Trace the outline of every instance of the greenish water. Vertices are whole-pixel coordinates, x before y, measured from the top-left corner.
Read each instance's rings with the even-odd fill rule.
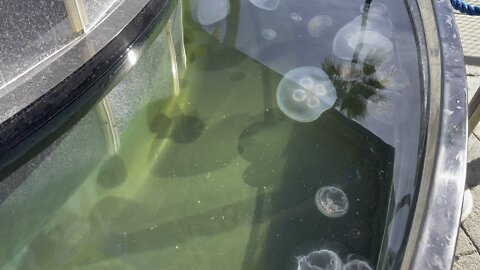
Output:
[[[89,169],[66,200],[50,212],[38,231],[26,245],[26,249],[19,248],[14,261],[19,269],[225,269],[297,269],[298,258],[316,250],[327,249],[336,252],[344,262],[353,256],[376,264],[384,232],[392,176],[393,148],[336,109],[329,109],[313,122],[302,123],[291,120],[278,109],[275,93],[282,75],[205,32],[201,27],[189,18],[187,8],[185,30],[187,68],[182,78],[180,93],[174,96],[172,89],[156,83],[152,90],[167,93],[167,97],[151,100],[135,112],[122,135],[120,153],[106,157]],[[334,186],[344,191],[348,198],[349,206],[346,215],[336,218],[327,217],[316,207],[315,198],[316,191],[325,186]],[[61,194],[63,188],[50,187]]]

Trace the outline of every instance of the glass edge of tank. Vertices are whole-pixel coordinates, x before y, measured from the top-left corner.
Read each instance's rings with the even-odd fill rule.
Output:
[[[429,78],[428,55],[425,38],[425,31],[416,0],[402,0],[409,16],[410,23],[418,51],[417,50],[418,66],[420,71],[419,76],[421,97],[420,104],[420,125],[418,137],[419,142],[417,153],[417,161],[415,177],[412,181],[412,189],[409,194],[413,195],[405,202],[410,206],[406,217],[400,216],[396,216],[397,211],[400,209],[395,200],[395,194],[394,185],[390,189],[388,210],[383,237],[377,264],[377,269],[400,269],[406,259],[407,241],[410,237],[411,229],[415,212],[415,208],[419,192],[418,185],[414,184],[422,177],[422,171],[424,162],[428,123],[429,117],[428,113],[429,105]],[[399,239],[391,239],[389,233],[389,224],[394,223],[397,218],[401,219],[400,223],[405,225]],[[400,245],[396,251],[389,250],[389,243],[392,241],[400,242]],[[399,182],[403,179],[395,179]]]
[[[111,89],[111,84],[126,74],[136,63],[130,62],[126,56],[130,50],[139,55],[149,47],[153,36],[158,35],[163,28],[175,6],[176,0],[148,0],[138,13],[132,14],[131,5],[126,4],[119,7],[110,15],[121,14],[127,14],[132,15],[127,20],[123,19],[128,24],[121,26],[117,20],[104,20],[97,28],[84,38],[84,42],[79,43],[53,63],[11,92],[28,93],[35,92],[35,88],[49,85],[47,81],[52,69],[61,71],[63,66],[67,65],[69,60],[78,58],[74,55],[86,50],[91,50],[91,41],[98,37],[104,42],[106,37],[101,37],[103,28],[118,29],[115,36],[108,37],[108,43],[103,43],[94,55],[85,59],[80,68],[73,71],[67,69],[62,74],[61,81],[54,85],[30,104],[26,105],[17,113],[0,123],[0,181],[27,160],[43,149],[39,144],[51,142],[76,122],[99,100]]]
[[[458,234],[465,182],[467,159],[467,117],[466,74],[458,31],[453,22],[453,13],[448,1],[419,1],[407,0],[412,8],[418,8],[419,16],[414,23],[423,25],[423,32],[416,32],[424,36],[426,48],[426,55],[422,55],[422,61],[427,61],[427,73],[423,75],[427,80],[426,96],[427,108],[425,118],[427,119],[426,138],[424,145],[423,158],[418,177],[419,184],[416,191],[417,197],[407,242],[404,248],[405,252],[400,265],[399,269],[450,269],[453,263],[456,241]]]

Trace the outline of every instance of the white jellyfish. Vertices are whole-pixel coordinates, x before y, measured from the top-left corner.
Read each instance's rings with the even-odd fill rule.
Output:
[[[309,22],[307,28],[308,32],[312,37],[316,38],[320,37],[323,32],[329,27],[332,26],[332,19],[330,16],[326,15],[320,15],[313,17]]]
[[[303,18],[302,18],[301,14],[300,14],[296,12],[292,12],[290,15],[291,20],[296,21],[294,22],[298,22],[302,21]]]
[[[371,64],[378,64],[391,58],[393,54],[393,43],[388,37],[392,32],[392,25],[388,18],[381,16],[369,16],[365,26],[362,26],[362,16],[359,16],[341,28],[334,37],[333,44],[333,53],[340,58],[348,60],[352,60],[355,58],[363,62]]]
[[[319,118],[322,113],[333,106],[337,98],[336,90],[325,72],[321,69],[317,67],[300,67],[287,72],[277,87],[277,102],[280,110],[290,118],[300,122],[311,122]]]
[[[343,263],[339,256],[335,252],[328,250],[324,249],[322,250],[314,251],[305,256],[301,256],[297,257],[297,270],[342,270]]]
[[[326,186],[319,189],[316,193],[315,198],[315,202],[317,206],[321,213],[328,217],[333,218],[338,218],[343,216],[347,213],[349,206],[348,198],[344,191],[336,187],[330,186]]]
[[[347,263],[343,266],[343,270],[373,270],[373,268],[365,261],[355,259]]]
[[[267,28],[263,30],[261,34],[264,39],[267,40],[272,40],[276,38],[277,34],[278,33],[274,30],[270,28]]]
[[[402,96],[398,92],[390,90],[381,90],[379,93],[372,96],[368,99],[367,104],[367,110],[370,115],[376,120],[386,124],[394,125],[404,120],[406,113],[404,112],[408,112],[408,104]]]
[[[208,25],[202,25],[202,27],[205,31],[218,40],[223,43],[224,40],[226,35],[227,29],[227,20],[222,20],[214,24]]]
[[[249,0],[250,2],[251,3],[257,7],[265,10],[269,10],[272,11],[278,8],[279,4],[279,0]],[[207,1],[211,1],[213,0],[209,0]]]
[[[197,11],[198,21],[203,25],[210,25],[220,21],[224,19],[228,15],[230,11],[230,7],[229,0],[214,0],[216,1],[208,0],[198,0],[198,4]]]
[[[376,67],[376,74],[378,81],[380,81],[383,86],[389,89],[394,90],[403,90],[409,83],[409,79],[403,70],[399,68],[397,64],[396,64],[391,61],[387,61]]]

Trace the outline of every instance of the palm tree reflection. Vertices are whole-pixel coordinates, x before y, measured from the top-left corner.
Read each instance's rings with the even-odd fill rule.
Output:
[[[334,106],[338,108],[348,117],[354,119],[363,119],[365,116],[367,108],[367,100],[374,95],[379,95],[379,92],[386,87],[388,78],[380,79],[377,77],[376,68],[377,65],[384,61],[384,58],[379,58],[376,52],[369,55],[372,60],[375,59],[374,64],[360,63],[353,63],[350,65],[341,64],[332,59],[327,59],[322,65],[323,69],[329,77],[336,89],[337,93],[337,99]]]
[[[388,74],[380,79],[377,75],[377,67],[388,59],[388,52],[381,49],[373,51],[369,51],[363,60],[359,59],[363,46],[363,33],[355,50],[350,64],[341,64],[332,59],[327,59],[322,65],[323,70],[326,72],[336,89],[337,93],[337,99],[334,105],[336,107],[348,117],[354,119],[364,119],[367,109],[367,101],[372,95],[377,95],[377,100],[387,98],[380,93],[388,84],[389,78],[394,74]],[[366,29],[369,9],[372,1],[366,0],[364,6],[362,16],[362,21],[360,31],[362,34]]]

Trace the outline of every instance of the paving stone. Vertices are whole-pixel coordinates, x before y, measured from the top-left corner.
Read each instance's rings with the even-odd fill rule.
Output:
[[[480,44],[480,29],[478,26],[479,19],[475,16],[471,16],[464,14],[460,14],[459,12],[455,12],[455,19],[460,35],[462,43],[463,51],[466,58],[466,63],[480,65],[480,51],[478,48],[478,44]],[[480,3],[476,2],[475,4],[477,5]]]
[[[467,76],[467,81],[468,97],[469,102],[473,96],[480,86],[480,76]]]
[[[480,75],[478,76],[467,76],[467,80],[468,98],[469,103],[475,93],[480,87]],[[476,128],[475,128],[473,133],[476,134],[480,139],[480,125],[477,124]],[[475,68],[471,66],[471,68],[468,68],[467,66],[467,73],[472,70]],[[475,67],[479,69],[479,73],[480,71],[480,67]]]
[[[479,65],[466,65],[466,72],[468,76],[471,76],[475,77],[476,76],[480,76],[480,62]]]
[[[478,253],[474,253],[474,254],[462,256],[458,258],[454,261],[453,268],[451,269],[456,270],[476,270],[480,269],[480,256]]]
[[[467,161],[470,162],[472,161],[480,158],[480,141],[476,135],[473,134],[469,136],[468,141],[468,146]]]
[[[460,227],[459,235],[457,241],[457,247],[455,255],[457,257],[468,255],[470,255],[477,252],[472,242],[466,234],[462,227],[461,229]]]
[[[480,183],[480,142],[476,136],[472,134],[468,139],[468,143],[467,162],[468,162],[467,169],[467,173],[466,182],[467,186],[472,186]]]
[[[472,197],[473,195],[474,204],[472,212],[470,216],[462,223],[462,227],[473,242],[474,245],[479,246],[480,244],[480,221],[479,223],[480,217],[480,200],[477,199],[480,198],[480,186],[476,186],[472,188],[471,187]],[[478,270],[479,268],[480,270],[480,264],[479,266]]]

